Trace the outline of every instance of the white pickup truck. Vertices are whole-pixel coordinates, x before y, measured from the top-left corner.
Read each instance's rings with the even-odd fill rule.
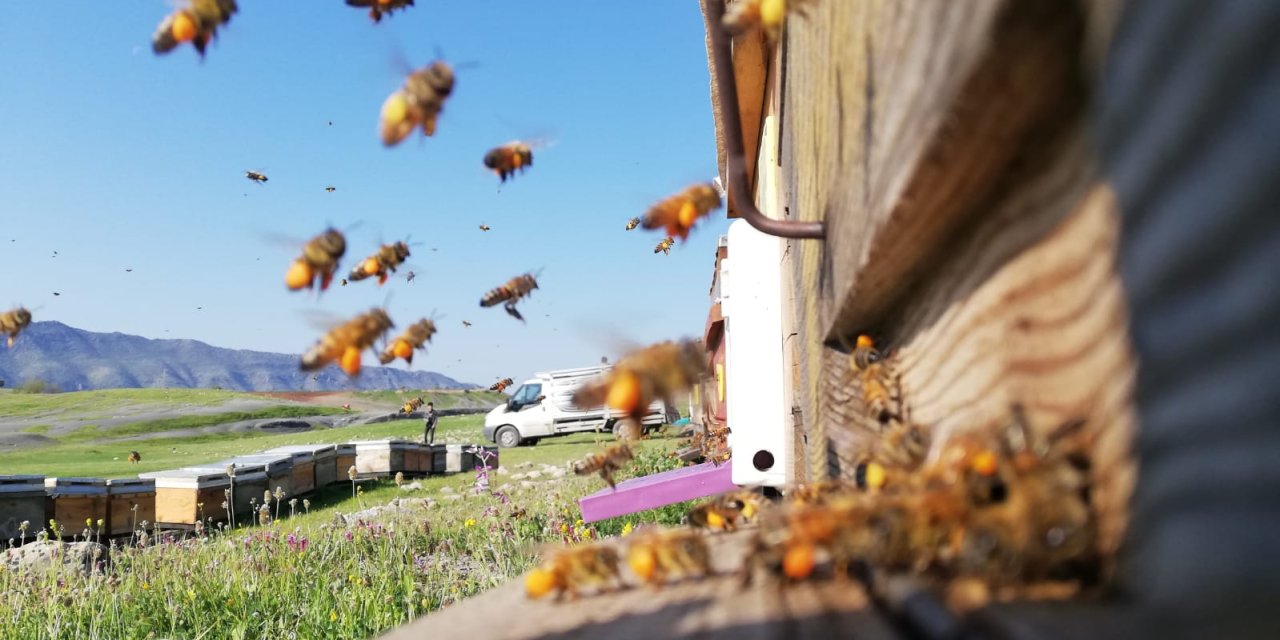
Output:
[[[514,447],[523,444],[533,445],[543,438],[587,431],[615,431],[620,413],[600,407],[585,409],[574,406],[572,400],[573,392],[587,381],[611,369],[608,365],[537,373],[522,383],[506,404],[496,407],[485,416],[483,438],[504,447]],[[645,427],[650,428],[674,421],[678,416],[669,416],[670,411],[660,399],[651,405],[649,414],[642,420]]]

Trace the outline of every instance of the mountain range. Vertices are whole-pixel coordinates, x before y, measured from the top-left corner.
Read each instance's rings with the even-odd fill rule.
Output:
[[[334,365],[317,372],[299,371],[299,355],[219,348],[199,341],[180,339],[152,339],[120,333],[101,333],[82,330],[54,321],[35,322],[22,331],[11,350],[0,347],[0,377],[8,388],[39,380],[65,391],[111,388],[219,388],[243,391],[305,390],[310,391],[395,389],[402,387],[417,389],[460,389],[477,387],[434,372],[405,370],[386,367],[367,367],[353,380]]]

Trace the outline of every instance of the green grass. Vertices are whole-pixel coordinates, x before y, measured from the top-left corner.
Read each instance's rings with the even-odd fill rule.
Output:
[[[283,405],[248,411],[188,415],[172,418],[136,422],[110,427],[104,429],[95,425],[86,426],[58,439],[64,442],[79,442],[102,438],[121,438],[139,435],[204,427],[247,420],[296,418],[311,416],[344,413],[342,409],[317,406]]]
[[[138,404],[171,404],[198,406],[215,406],[237,398],[261,399],[249,393],[203,389],[111,389],[105,390],[41,394],[23,394],[10,391],[0,395],[0,414],[9,417],[28,417],[57,412],[84,413],[89,411],[100,413],[124,406]]]
[[[41,435],[47,434],[53,426],[49,424],[41,424],[28,427],[21,430],[24,433],[29,433]]]
[[[68,565],[30,574],[0,569],[0,595],[6,602],[5,626],[12,637],[191,638],[369,638],[426,613],[508,581],[531,567],[542,545],[597,539],[649,521],[673,525],[684,511],[678,505],[590,526],[579,520],[575,499],[603,487],[598,478],[575,478],[524,487],[502,475],[490,475],[496,494],[460,494],[475,481],[474,473],[420,479],[423,488],[405,491],[389,481],[361,482],[355,499],[349,482],[340,482],[294,503],[276,504],[271,524],[228,531],[212,525],[201,535],[175,544],[160,544],[150,535],[139,546],[116,549],[105,574],[87,577]],[[524,463],[563,464],[597,448],[593,437],[580,435],[500,452],[503,466],[518,472]],[[635,464],[623,475],[672,468],[676,440],[660,438],[643,442]],[[328,431],[341,439],[409,435],[421,427],[417,420]],[[472,441],[479,440],[479,418],[443,418],[437,433]],[[388,503],[400,497],[403,510],[357,520],[337,515]],[[445,487],[466,498],[445,501]],[[298,437],[271,436],[273,443]],[[264,437],[238,443],[264,444]]]

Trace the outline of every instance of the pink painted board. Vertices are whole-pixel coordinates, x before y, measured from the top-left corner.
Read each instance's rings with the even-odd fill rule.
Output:
[[[579,499],[583,522],[592,522],[685,501],[731,491],[738,488],[731,480],[731,465],[724,464],[717,467],[710,462],[620,482],[615,489],[607,488]]]

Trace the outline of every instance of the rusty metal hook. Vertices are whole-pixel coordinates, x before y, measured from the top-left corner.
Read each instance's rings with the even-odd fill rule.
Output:
[[[701,0],[707,18],[716,86],[719,96],[717,117],[723,129],[726,161],[726,191],[731,194],[743,219],[760,232],[777,237],[822,239],[826,236],[823,222],[805,222],[772,219],[760,212],[748,190],[746,163],[736,85],[732,61],[731,38],[722,27],[725,0]]]

